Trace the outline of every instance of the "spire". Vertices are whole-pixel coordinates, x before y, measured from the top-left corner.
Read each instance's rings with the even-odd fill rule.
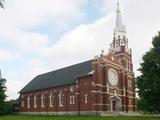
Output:
[[[119,0],[117,3],[117,11],[120,11],[119,6]]]
[[[119,5],[119,1],[118,0],[117,5],[116,18],[116,24],[115,29],[117,29],[117,31],[121,31],[125,32],[125,28],[124,28],[122,20],[121,13]]]
[[[119,5],[120,7],[119,2],[118,0],[117,4],[116,17],[116,23],[114,31],[114,38],[116,39],[123,38],[125,36],[126,38],[126,30],[124,25],[123,24],[121,15],[121,11]]]
[[[116,23],[114,31],[113,41],[110,46],[110,50],[114,52],[128,52],[126,53],[131,54],[127,51],[129,51],[128,46],[128,39],[127,39],[125,26],[124,26],[122,21],[121,12],[120,8],[119,1],[117,3],[116,18]]]

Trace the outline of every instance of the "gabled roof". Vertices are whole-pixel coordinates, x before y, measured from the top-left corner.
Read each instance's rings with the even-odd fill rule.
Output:
[[[92,61],[94,60],[91,60],[87,61],[77,64],[67,67],[57,70],[42,74],[37,76],[23,88],[20,92],[21,93],[29,92],[39,90],[55,87],[67,85],[72,84],[74,84],[79,76],[87,75],[88,73],[92,71]]]

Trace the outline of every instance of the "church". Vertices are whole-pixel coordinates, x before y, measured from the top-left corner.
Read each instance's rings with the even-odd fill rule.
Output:
[[[38,75],[32,80],[19,92],[20,94],[19,101],[20,113],[25,114],[42,114],[65,115],[81,115],[85,114],[90,115],[98,115],[114,113],[118,112],[122,112],[127,113],[136,111],[135,96],[135,81],[133,68],[132,57],[132,52],[128,45],[128,39],[126,35],[126,31],[125,27],[122,22],[121,12],[119,8],[119,3],[117,3],[116,19],[116,23],[114,31],[112,43],[110,44],[110,48],[107,54],[103,52],[99,56],[95,56],[93,59],[76,64],[60,69],[42,74]]]

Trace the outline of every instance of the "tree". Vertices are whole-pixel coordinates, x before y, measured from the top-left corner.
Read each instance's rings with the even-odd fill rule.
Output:
[[[4,8],[4,3],[3,5],[4,0],[0,0],[0,7],[3,8]]]
[[[138,107],[145,111],[154,112],[160,112],[160,31],[159,34],[154,37],[152,41],[153,48],[150,49],[143,57],[143,61],[139,70],[141,73],[141,75],[137,77],[137,82],[136,82],[138,90],[138,94],[140,98],[138,104],[139,102]]]
[[[12,114],[13,112],[17,112],[15,108],[16,107],[18,106],[18,100],[8,100],[10,101],[6,101],[5,112],[5,114]]]
[[[6,89],[5,82],[6,84],[6,79],[5,79],[1,77],[1,72],[0,74],[0,114],[4,114],[5,112],[5,107],[6,103],[5,105],[6,94],[5,93]]]

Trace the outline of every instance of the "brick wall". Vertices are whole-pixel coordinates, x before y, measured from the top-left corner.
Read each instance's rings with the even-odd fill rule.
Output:
[[[126,71],[123,67],[117,60],[117,58],[113,58],[116,60],[112,60],[111,57],[115,57],[114,55],[110,54],[111,55],[101,57],[93,62],[93,75],[90,75],[82,76],[78,78],[76,83],[71,85],[61,86],[55,88],[51,88],[32,92],[28,93],[24,93],[20,94],[20,111],[23,112],[57,112],[86,111],[111,111],[111,98],[115,96],[121,101],[122,105],[122,111],[135,111],[135,93],[134,76],[133,72]],[[112,68],[116,70],[118,74],[118,84],[115,86],[113,86],[109,83],[108,78],[108,71],[111,67]],[[61,92],[64,96],[64,102],[62,106],[60,106],[60,99],[59,95]],[[53,94],[54,98],[53,102],[53,106],[50,106],[50,96],[51,92]],[[44,94],[45,98],[45,107],[42,107],[42,102],[41,98]],[[34,102],[34,98],[35,94],[37,97],[37,106],[35,109]],[[75,102],[71,104],[70,101],[70,96],[74,96]],[[28,109],[27,101],[29,95],[30,99],[30,106]],[[129,86],[129,81],[131,81],[131,86]],[[85,99],[87,99],[87,103],[86,101]],[[87,98],[84,97],[87,96]]]

